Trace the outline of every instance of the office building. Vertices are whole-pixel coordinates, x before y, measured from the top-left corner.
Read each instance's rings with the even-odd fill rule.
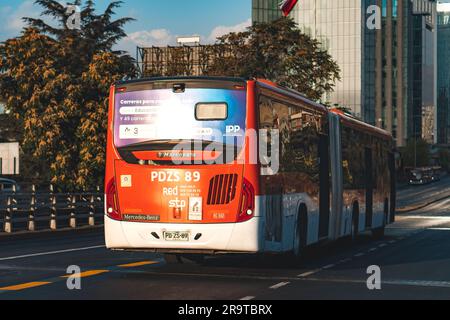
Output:
[[[319,40],[324,48],[328,50],[341,68],[341,81],[336,84],[335,91],[323,98],[328,102],[350,108],[356,116],[371,124],[376,125],[392,132],[399,146],[405,145],[408,138],[423,137],[423,114],[436,109],[437,100],[436,79],[436,46],[437,40],[435,27],[436,15],[436,2],[431,0],[301,0],[289,16],[295,20],[302,31]],[[272,13],[277,7],[277,1],[253,0],[253,22],[267,22],[280,16]],[[432,125],[433,139],[436,135],[436,126]],[[429,121],[426,128],[429,135]]]
[[[450,144],[450,3],[438,3],[437,8],[437,16],[438,56],[438,60],[437,64],[438,68],[438,72],[437,93],[438,97],[437,112],[437,140],[438,144]]]

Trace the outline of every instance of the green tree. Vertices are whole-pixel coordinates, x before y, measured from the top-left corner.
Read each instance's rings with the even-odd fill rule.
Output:
[[[21,128],[19,135],[24,153],[23,168],[34,167],[39,174],[38,182],[45,182],[49,180],[62,188],[77,189],[91,188],[101,183],[103,176],[107,116],[108,91],[110,84],[126,76],[131,77],[135,76],[137,71],[131,57],[123,52],[113,50],[114,44],[125,36],[123,26],[132,19],[128,18],[113,20],[114,10],[123,2],[113,1],[102,14],[95,14],[94,1],[86,1],[81,11],[81,30],[72,30],[67,27],[66,22],[69,16],[65,7],[57,1],[49,0],[39,0],[35,2],[44,8],[42,14],[55,18],[58,27],[50,26],[40,19],[24,18],[28,25],[20,37],[8,40],[0,46],[0,68],[4,71],[0,76],[0,91],[7,100],[6,106],[17,128]],[[70,4],[81,6],[83,1],[77,0]]]
[[[410,139],[405,147],[400,150],[402,156],[403,162],[403,167],[415,167],[416,163],[418,167],[424,167],[430,165],[430,146],[425,140],[421,139],[416,140],[414,139]]]
[[[218,39],[218,44],[215,48],[216,58],[208,71],[209,75],[232,76],[255,78],[262,78],[273,81],[279,84],[296,90],[304,94],[310,99],[319,100],[324,93],[333,91],[336,81],[340,79],[340,70],[337,64],[326,50],[321,49],[321,45],[317,40],[313,39],[300,31],[293,20],[286,18],[282,18],[270,23],[256,24],[248,28],[245,32],[228,34]]]
[[[448,172],[450,171],[450,151],[447,149],[441,149],[439,152],[439,162],[443,169],[444,170]]]

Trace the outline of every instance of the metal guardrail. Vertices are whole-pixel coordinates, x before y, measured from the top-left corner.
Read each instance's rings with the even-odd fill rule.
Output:
[[[13,192],[5,194],[0,194],[0,233],[12,233],[18,231],[56,230],[60,228],[77,228],[83,226],[94,226],[102,223],[104,211],[104,195],[98,192],[68,193],[54,193],[52,188],[46,192],[38,192],[33,185],[31,192]]]

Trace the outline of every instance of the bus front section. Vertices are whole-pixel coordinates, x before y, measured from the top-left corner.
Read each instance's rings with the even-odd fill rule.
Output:
[[[119,83],[111,89],[109,119],[106,178],[105,187],[105,234],[107,247],[111,249],[129,250],[144,250],[162,252],[197,252],[201,253],[244,252],[259,252],[259,219],[257,211],[256,193],[257,183],[256,166],[248,165],[245,160],[248,149],[246,134],[248,128],[254,126],[248,114],[249,94],[254,89],[244,81],[208,79],[165,79]]]

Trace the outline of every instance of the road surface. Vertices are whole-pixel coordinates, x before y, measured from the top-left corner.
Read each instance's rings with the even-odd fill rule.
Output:
[[[0,299],[95,299],[224,300],[235,300],[357,299],[450,299],[450,199],[445,199],[418,211],[399,216],[396,223],[388,228],[386,238],[375,242],[369,234],[362,234],[355,245],[346,240],[311,250],[300,264],[294,264],[286,259],[274,258],[264,259],[246,256],[227,256],[208,259],[203,266],[189,265],[168,265],[161,256],[149,253],[108,252],[104,247],[103,230],[99,229],[1,238],[0,267]],[[72,265],[80,266],[82,273],[81,290],[68,290],[65,277],[67,268]],[[367,286],[367,268],[374,265],[381,268],[381,290],[369,290]]]

